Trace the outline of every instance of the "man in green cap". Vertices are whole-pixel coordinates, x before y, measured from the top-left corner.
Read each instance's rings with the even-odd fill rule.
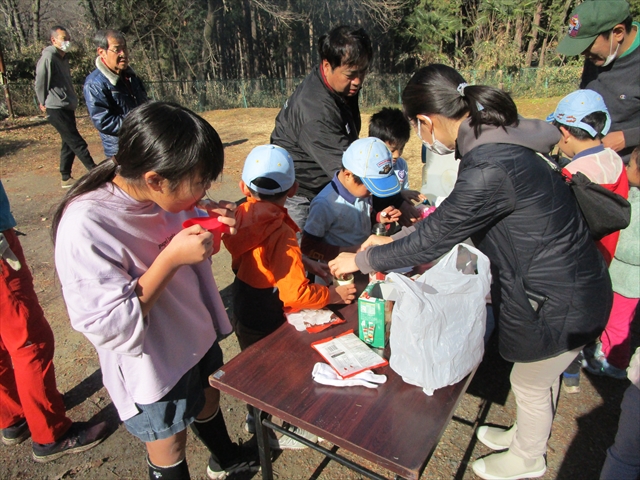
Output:
[[[614,150],[628,163],[631,152],[640,142],[640,47],[640,36],[637,35],[640,24],[632,21],[628,2],[624,0],[587,0],[576,7],[570,15],[568,34],[558,43],[557,51],[563,55],[572,56],[583,55],[585,59],[580,88],[593,90],[599,93],[603,98],[612,118],[611,130],[603,139],[603,145]]]

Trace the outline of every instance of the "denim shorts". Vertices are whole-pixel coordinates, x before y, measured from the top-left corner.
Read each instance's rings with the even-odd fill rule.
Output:
[[[205,403],[204,389],[209,387],[208,377],[223,365],[223,355],[217,339],[204,357],[182,377],[174,387],[161,399],[151,404],[135,404],[139,410],[138,414],[124,421],[125,426],[129,432],[144,442],[149,442],[168,438],[187,428],[194,420],[204,407]]]

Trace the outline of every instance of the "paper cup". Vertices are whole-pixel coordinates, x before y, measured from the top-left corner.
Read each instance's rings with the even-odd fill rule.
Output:
[[[354,278],[353,274],[347,274],[341,277],[334,277],[333,282],[334,286],[341,286],[351,284],[355,283],[354,282]]]
[[[214,217],[194,217],[183,222],[183,228],[187,228],[197,224],[200,225],[207,230],[213,235],[213,250],[212,254],[216,254],[220,249],[221,237],[222,233],[229,233],[229,226],[220,222],[216,216]]]

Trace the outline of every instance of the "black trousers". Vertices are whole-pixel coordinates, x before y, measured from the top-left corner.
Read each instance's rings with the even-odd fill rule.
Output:
[[[51,109],[47,108],[46,112],[50,123],[60,134],[62,141],[60,157],[60,171],[63,180],[68,179],[71,175],[72,168],[74,157],[78,157],[87,170],[90,170],[96,166],[89,152],[87,143],[80,134],[77,129],[74,111],[65,109]]]

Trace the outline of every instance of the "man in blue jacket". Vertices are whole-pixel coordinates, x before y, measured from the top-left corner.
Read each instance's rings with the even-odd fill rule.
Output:
[[[96,69],[86,78],[83,91],[88,110],[93,124],[99,131],[106,157],[111,157],[118,152],[118,133],[125,117],[135,108],[147,101],[147,95],[143,83],[129,65],[129,56],[125,37],[121,32],[114,30],[101,30],[96,33],[94,40],[98,55],[95,61]]]

